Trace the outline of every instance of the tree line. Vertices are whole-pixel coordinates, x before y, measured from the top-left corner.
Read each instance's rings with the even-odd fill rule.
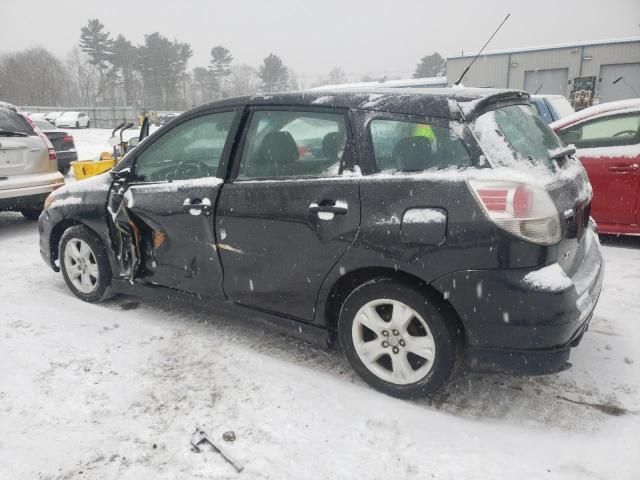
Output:
[[[170,39],[158,32],[145,35],[143,44],[135,45],[120,33],[114,37],[98,19],[91,19],[81,28],[79,42],[64,59],[58,58],[43,47],[36,47],[0,56],[0,99],[21,105],[74,106],[92,107],[121,105],[160,110],[181,110],[221,98],[298,89],[302,87],[295,72],[284,64],[280,56],[270,53],[256,69],[250,65],[236,62],[230,50],[222,45],[212,47],[208,65],[188,69],[193,52],[189,43]],[[413,77],[439,76],[445,74],[445,61],[437,52],[420,59]],[[347,76],[342,68],[336,67],[324,77],[316,79],[309,87],[317,85],[347,83]],[[363,78],[361,80],[381,80],[378,78]]]

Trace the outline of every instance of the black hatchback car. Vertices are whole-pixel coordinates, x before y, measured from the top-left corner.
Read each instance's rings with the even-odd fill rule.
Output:
[[[604,263],[589,211],[592,191],[581,164],[534,112],[524,91],[454,89],[305,92],[223,100],[189,111],[141,142],[111,172],[61,188],[51,195],[39,222],[41,255],[56,271],[61,270],[70,289],[81,299],[95,303],[115,292],[179,298],[202,302],[229,314],[251,316],[301,336],[339,344],[356,372],[371,386],[394,396],[413,399],[441,388],[463,364],[472,369],[541,374],[566,369],[570,348],[577,345],[588,325],[601,290]]]

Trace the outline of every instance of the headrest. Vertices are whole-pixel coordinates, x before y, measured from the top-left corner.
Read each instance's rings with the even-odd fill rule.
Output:
[[[405,137],[398,142],[394,148],[392,155],[393,162],[400,170],[407,171],[415,171],[427,169],[431,167],[432,147],[429,139],[422,136]]]

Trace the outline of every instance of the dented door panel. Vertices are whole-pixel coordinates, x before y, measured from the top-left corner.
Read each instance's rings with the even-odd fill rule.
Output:
[[[123,265],[122,274],[137,280],[212,297],[223,297],[221,287],[222,271],[216,249],[216,242],[213,227],[213,209],[222,181],[214,177],[194,180],[178,180],[171,182],[151,184],[131,184],[114,193],[111,208],[114,224],[126,231],[129,223],[128,236],[124,235],[123,257],[130,251],[129,263]]]

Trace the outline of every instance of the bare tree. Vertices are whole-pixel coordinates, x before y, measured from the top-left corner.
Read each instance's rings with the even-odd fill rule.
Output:
[[[19,105],[59,105],[63,102],[66,78],[66,71],[62,62],[45,49],[40,47],[36,47],[3,56],[0,60],[0,82],[3,99]]]
[[[260,79],[256,70],[249,65],[243,64],[236,64],[231,67],[231,72],[228,78],[228,92],[230,96],[236,96],[253,95],[257,93],[260,85]]]

